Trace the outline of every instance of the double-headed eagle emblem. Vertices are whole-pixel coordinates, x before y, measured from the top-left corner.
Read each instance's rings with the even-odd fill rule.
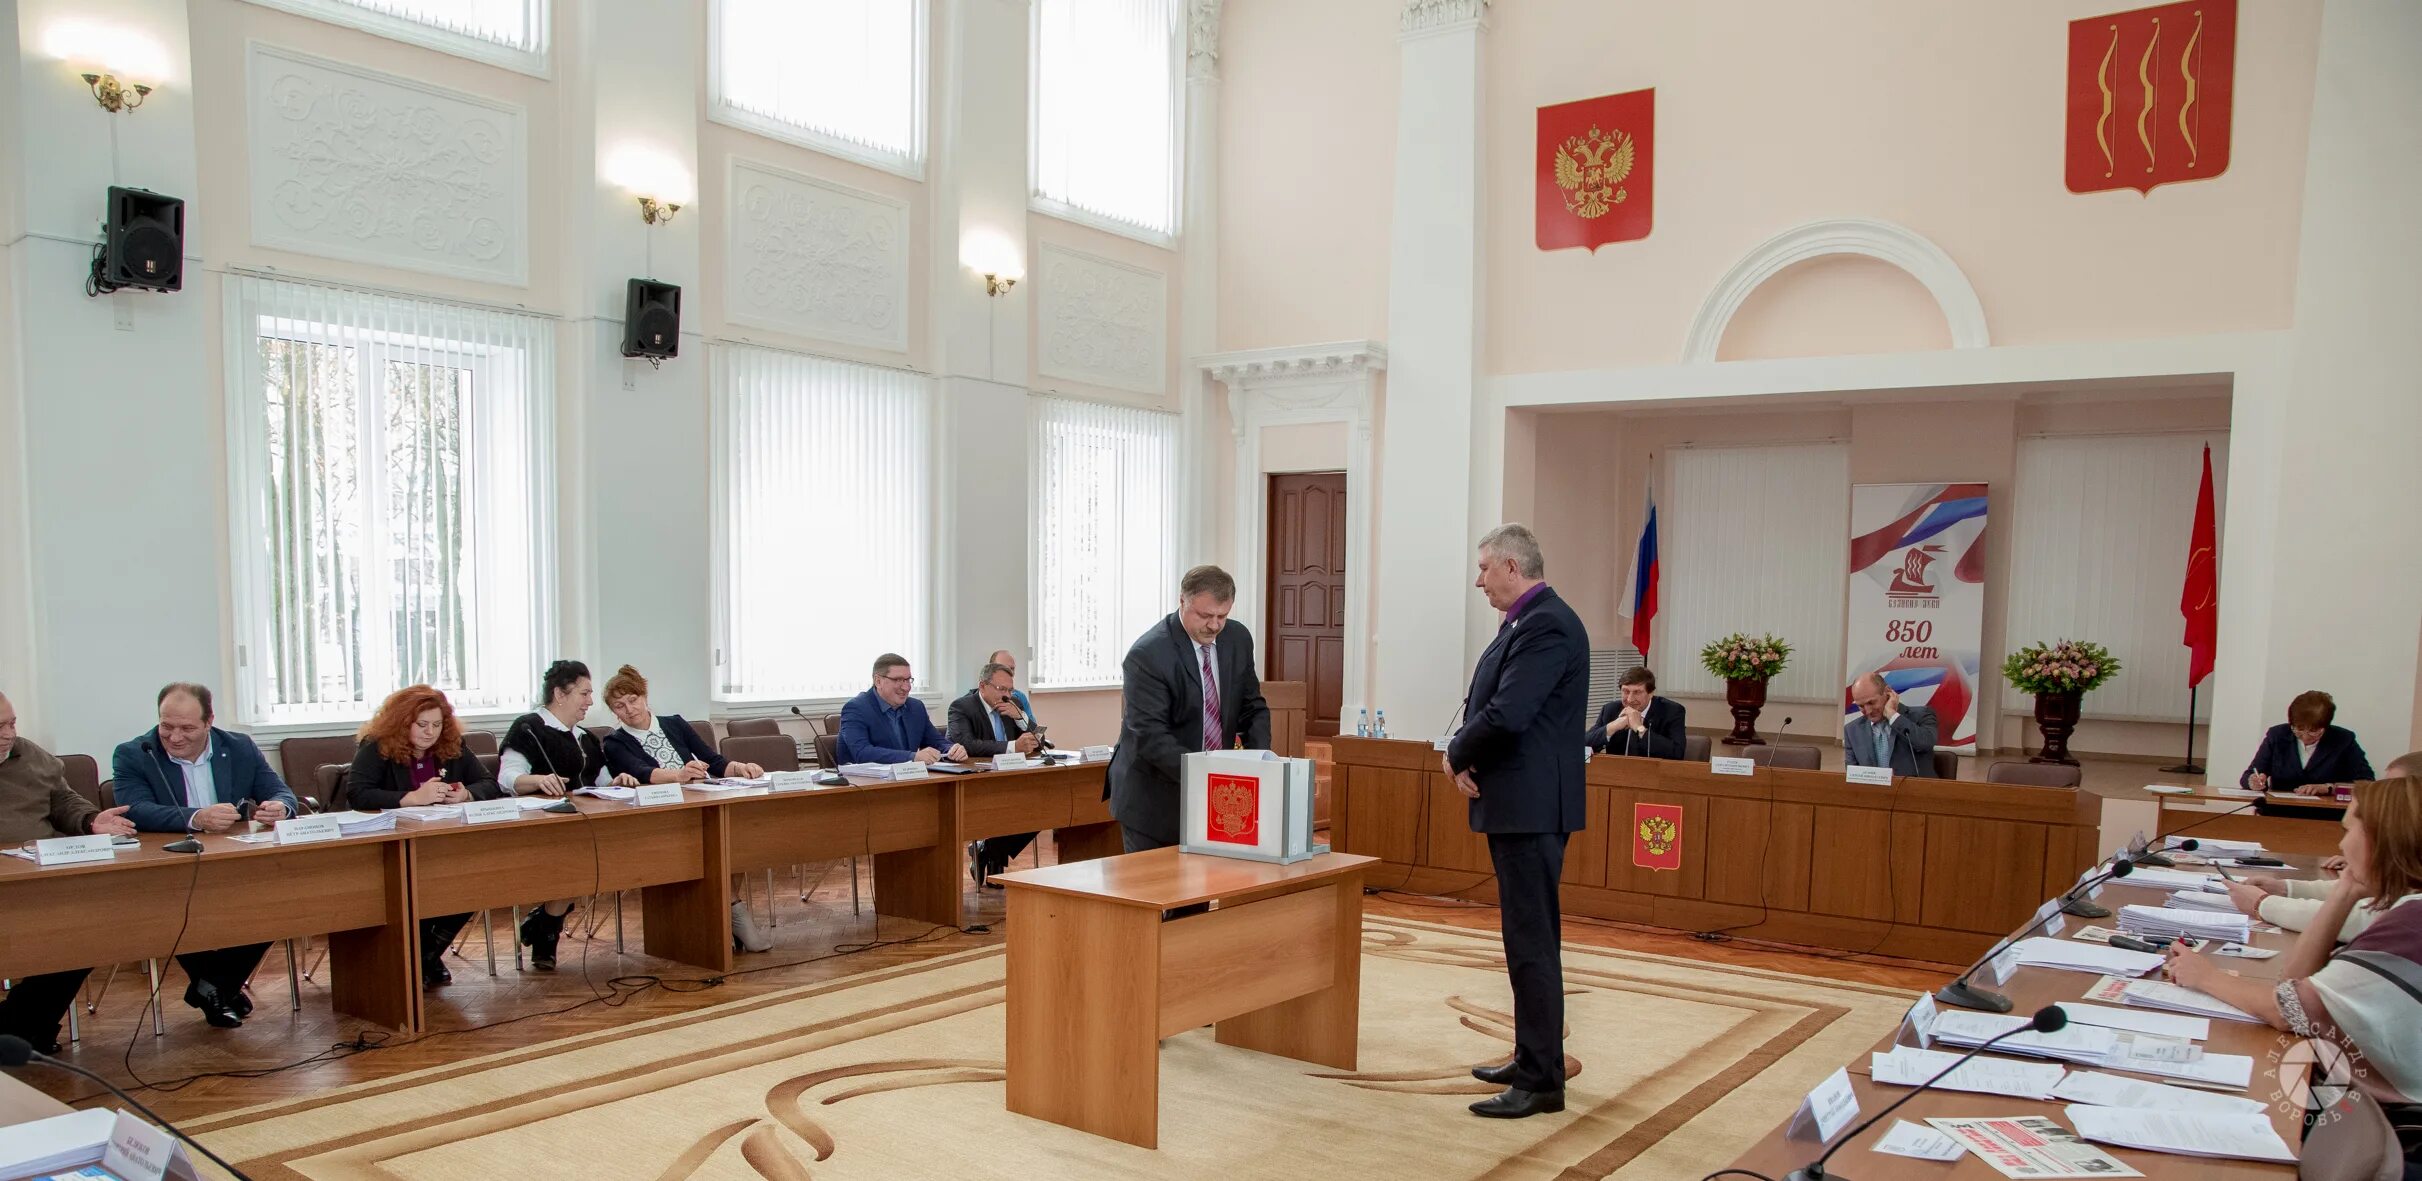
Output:
[[[1678,834],[1677,826],[1666,816],[1652,816],[1639,821],[1638,836],[1647,853],[1652,856],[1662,856],[1671,850]]]
[[[1628,196],[1622,185],[1633,169],[1637,140],[1619,131],[1607,132],[1593,124],[1585,135],[1568,136],[1555,155],[1555,181],[1563,192],[1566,211],[1591,220],[1602,216]]]

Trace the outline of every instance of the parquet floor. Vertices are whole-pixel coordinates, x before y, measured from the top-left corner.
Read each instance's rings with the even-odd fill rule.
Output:
[[[623,908],[625,953],[617,953],[612,902],[575,916],[599,923],[591,940],[568,927],[556,973],[518,971],[513,967],[509,912],[496,911],[497,976],[488,976],[480,922],[470,924],[450,963],[456,982],[433,994],[431,1032],[410,1040],[332,1011],[325,977],[302,981],[300,1010],[290,1004],[285,949],[273,947],[252,982],[257,1011],[241,1030],[213,1030],[180,1001],[185,981],[173,964],[165,965],[166,1035],[153,1038],[144,1003],[147,986],[141,964],[123,965],[104,991],[105,970],[94,973],[86,995],[99,994],[98,1010],[82,1018],[82,1041],[68,1050],[68,1060],[129,1087],[167,1119],[182,1119],[292,1097],[1000,941],[1005,907],[1000,891],[983,891],[968,913],[989,932],[968,933],[852,910],[847,861],[805,867],[810,898],[802,902],[799,876],[777,874],[773,952],[740,955],[734,973],[710,984],[700,970],[640,954],[640,908],[634,895]],[[1703,943],[1684,935],[1573,917],[1564,932],[1573,942],[1917,989],[1936,987],[1952,974],[1940,966],[1802,953],[1741,943]],[[1365,899],[1370,912],[1483,929],[1497,926],[1495,907],[1385,892]],[[38,1069],[21,1073],[27,1081],[73,1103],[94,1101],[100,1090],[86,1081]],[[763,923],[766,880],[759,874],[750,893]],[[375,1050],[335,1049],[384,1040]],[[871,864],[861,888],[872,898]]]

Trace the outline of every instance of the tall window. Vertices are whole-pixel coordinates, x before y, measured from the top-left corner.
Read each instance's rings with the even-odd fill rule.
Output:
[[[1051,212],[1075,211],[1079,216],[1147,237],[1168,238],[1178,230],[1179,88],[1182,75],[1182,0],[1036,0],[1033,73],[1034,189],[1039,205]]]
[[[912,373],[761,348],[720,344],[713,349],[714,639],[717,655],[716,698],[723,701],[803,700],[851,696],[867,687],[872,660],[884,651],[898,652],[922,669],[931,613],[928,587],[930,380]]]
[[[919,173],[924,147],[926,4],[921,0],[713,0],[712,117],[723,122],[910,175]]]
[[[1667,485],[1659,498],[1660,604],[1650,662],[1663,691],[1720,697],[1724,686],[1700,665],[1697,654],[1706,643],[1733,631],[1772,632],[1795,649],[1784,672],[1772,684],[1776,699],[1839,702],[1843,661],[1843,622],[1847,590],[1849,492],[1848,447],[1838,444],[1674,449],[1665,454]]]
[[[1034,443],[1035,637],[1034,684],[1040,688],[1119,684],[1123,657],[1136,636],[1167,611],[1176,594],[1174,533],[1178,419],[1171,414],[1062,399],[1036,398]]]
[[[258,4],[364,30],[394,39],[542,76],[548,71],[551,0],[252,0]]]
[[[553,325],[538,317],[317,285],[237,275],[228,281],[231,447],[239,624],[240,712],[249,722],[274,725],[358,721],[396,687],[426,682],[446,691],[459,711],[500,711],[527,707],[555,641],[552,504]]]
[[[2028,644],[2074,637],[2103,643],[2121,663],[2121,674],[2083,699],[2084,709],[2094,718],[2175,722],[2189,707],[2181,600],[2205,442],[2211,442],[2217,517],[2225,525],[2228,443],[2225,432],[2023,438],[2018,443],[2003,652]],[[2028,711],[2033,699],[2004,684],[2004,709]],[[2207,716],[2217,680],[2201,685],[2198,716]],[[2226,676],[2225,662],[2212,675]]]

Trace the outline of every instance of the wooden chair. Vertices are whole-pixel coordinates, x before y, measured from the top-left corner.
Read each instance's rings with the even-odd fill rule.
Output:
[[[82,754],[69,754],[59,756],[68,785],[87,800],[105,809],[115,805],[101,803],[101,781],[97,761],[93,756]]]
[[[1686,735],[1684,753],[1684,761],[1697,762],[1707,762],[1711,756],[1711,739],[1705,735]]]
[[[798,770],[797,747],[787,735],[768,735],[727,737],[722,744],[721,753],[731,760],[759,765],[769,772]]]
[[[494,733],[483,731],[465,731],[463,735],[463,747],[476,756],[487,756],[494,757],[500,755],[500,745],[498,737]]]
[[[1959,756],[1952,752],[1937,750],[1931,753],[1935,778],[1953,780],[1959,779],[1960,765]]]
[[[1762,744],[1749,748],[1747,755],[1755,764],[1791,769],[1816,770],[1822,765],[1820,753],[1817,747],[1799,744],[1782,746]]]
[[[781,736],[783,732],[777,719],[768,718],[734,720],[726,724],[727,741],[732,738]]]
[[[287,738],[277,745],[281,777],[300,798],[311,791],[319,770],[325,764],[350,765],[359,744],[357,740],[349,736]],[[318,798],[323,805],[332,797],[323,795]]]

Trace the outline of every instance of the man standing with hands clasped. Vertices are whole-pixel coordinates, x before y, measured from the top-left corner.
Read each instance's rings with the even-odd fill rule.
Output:
[[[1573,610],[1544,582],[1544,562],[1534,535],[1521,524],[1503,524],[1479,541],[1477,586],[1506,619],[1477,663],[1463,709],[1464,723],[1450,741],[1442,762],[1469,804],[1472,831],[1486,834],[1499,891],[1502,937],[1514,998],[1516,1052],[1507,1064],[1473,1068],[1474,1077],[1508,1088],[1497,1096],[1469,1105],[1474,1114],[1495,1118],[1520,1118],[1564,1109],[1563,999],[1559,882],[1569,835],[1585,827],[1584,775],[1589,646],[1586,630]]]

